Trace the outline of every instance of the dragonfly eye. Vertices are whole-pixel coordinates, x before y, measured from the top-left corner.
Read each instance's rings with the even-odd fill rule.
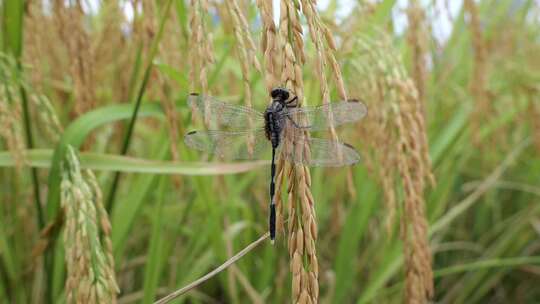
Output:
[[[279,99],[283,101],[286,101],[289,97],[290,95],[288,90],[284,88],[274,88],[271,92],[271,94],[270,94],[273,99]]]

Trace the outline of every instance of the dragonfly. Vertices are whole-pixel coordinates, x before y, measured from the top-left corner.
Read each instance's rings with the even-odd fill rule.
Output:
[[[204,119],[209,130],[191,131],[185,135],[184,142],[190,148],[215,155],[222,160],[254,160],[267,159],[270,150],[271,153],[269,220],[268,224],[271,242],[274,243],[276,231],[275,183],[276,161],[282,159],[294,164],[313,166],[336,167],[356,164],[361,158],[351,145],[334,140],[311,137],[312,131],[323,131],[333,127],[355,122],[366,116],[367,110],[365,104],[355,99],[346,100],[315,106],[298,107],[298,98],[287,89],[278,87],[271,90],[270,96],[272,101],[265,111],[261,112],[246,106],[233,105],[210,96],[191,94],[188,98],[188,105]]]

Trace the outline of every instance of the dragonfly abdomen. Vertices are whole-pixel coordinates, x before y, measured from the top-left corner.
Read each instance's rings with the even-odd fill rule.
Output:
[[[275,112],[267,111],[265,117],[265,130],[266,136],[269,141],[271,141],[272,145],[273,148],[277,148],[280,142],[281,127],[276,118]]]

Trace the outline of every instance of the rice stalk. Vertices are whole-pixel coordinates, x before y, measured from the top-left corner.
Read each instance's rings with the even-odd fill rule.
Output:
[[[160,9],[160,5],[158,2],[151,0],[140,0],[140,4],[142,7],[142,13],[136,25],[137,31],[137,39],[140,47],[141,53],[148,56],[152,50],[152,44],[159,29],[159,25],[160,17],[159,13]],[[150,72],[146,91],[146,95],[159,98],[162,104],[169,103],[167,93],[164,91],[168,90],[164,77],[158,73],[157,69],[152,69]],[[167,112],[166,118],[168,119],[169,130],[171,130],[172,121],[169,120],[175,115]],[[163,43],[169,39],[165,39],[156,46],[159,50],[155,50],[161,55],[161,50],[164,46]],[[171,18],[174,14],[170,14],[167,16],[163,16],[167,19]],[[165,110],[169,109],[171,106],[164,106]],[[147,65],[152,63],[146,62]],[[166,32],[164,28],[162,32]]]
[[[328,89],[327,81],[323,81],[324,73],[329,63],[330,67],[339,97],[343,100],[347,100],[347,94],[341,70],[336,58],[337,46],[331,31],[321,19],[316,7],[316,1],[312,0],[302,0],[302,9],[307,21],[311,39],[314,44],[316,51],[316,68],[320,84],[323,103],[329,102]]]
[[[50,57],[52,52],[47,52],[43,51],[46,45],[42,42],[45,35],[39,35],[41,30],[42,30],[48,26],[46,18],[43,17],[41,6],[33,0],[27,4],[26,13],[24,17],[24,24],[25,32],[24,39],[24,46],[22,57],[22,62],[31,66],[34,67],[34,71],[30,75],[30,81],[34,87],[38,87],[43,81],[45,72],[43,67],[38,64],[44,61],[50,62],[52,58],[44,58],[45,56]],[[60,69],[60,64],[55,67]]]
[[[140,22],[141,29],[138,33],[140,37],[139,38],[142,44],[143,49],[147,52],[150,51],[152,42],[156,34],[158,25],[157,23],[159,15],[156,13],[157,7],[156,8],[157,2],[150,0],[141,0],[142,10],[143,13]]]
[[[309,167],[298,164],[292,164],[285,166],[288,178],[288,242],[290,261],[290,268],[292,275],[292,303],[317,303],[319,298],[318,269],[318,262],[315,242],[317,238],[317,228],[313,197],[311,193],[311,179]],[[298,97],[298,106],[304,102],[304,86],[302,76],[302,66],[305,61],[304,48],[299,14],[300,8],[298,3],[282,0],[280,8],[280,15],[279,34],[283,57],[281,83]],[[298,149],[297,153],[306,153],[307,146],[299,145],[291,148]],[[281,161],[278,165],[284,165]]]
[[[325,74],[327,66],[326,54],[329,53],[323,44],[322,37],[323,28],[314,3],[309,0],[302,0],[302,8],[303,12],[306,17],[311,39],[315,47],[315,64],[316,74],[318,78],[322,99],[322,103],[326,104],[330,103],[330,92],[327,79]],[[330,131],[333,139],[337,139],[337,135],[333,126],[331,126]],[[346,93],[340,91],[344,96],[346,100]],[[333,44],[334,48],[335,44]]]
[[[279,56],[278,41],[277,30],[273,18],[273,12],[272,1],[261,0],[257,0],[256,3],[260,13],[263,24],[261,42],[261,48],[263,53],[264,63],[264,77],[267,90],[269,94],[272,89],[279,85],[279,73],[280,69],[279,58],[282,56]]]
[[[21,110],[20,103],[13,104],[5,99],[5,92],[9,88],[0,88],[0,143],[9,151],[15,162],[15,176],[20,176],[26,160],[25,153],[25,146],[22,133],[21,118]]]
[[[0,54],[0,79],[2,83],[0,89],[0,98],[3,102],[0,109],[2,117],[0,120],[4,126],[1,131],[10,151],[15,151],[15,149],[24,149],[24,139],[22,122],[23,110],[21,106],[23,103],[23,96],[20,89],[24,89],[24,96],[28,103],[30,116],[35,118],[39,124],[41,130],[53,143],[58,141],[62,128],[55,110],[46,96],[38,92],[32,87],[29,84],[26,77],[27,71],[26,67],[22,67],[18,68],[14,58]],[[18,169],[23,163],[23,152],[13,156],[17,159]]]
[[[196,92],[198,87],[203,94],[208,94],[208,71],[209,65],[213,64],[215,60],[214,61],[212,42],[212,36],[205,24],[205,17],[209,7],[207,0],[191,0],[190,3],[191,7],[189,11],[189,20],[191,32],[189,40],[190,50],[189,56],[190,60],[189,78],[191,87],[190,88],[190,92]]]
[[[409,25],[407,36],[407,41],[412,52],[412,78],[414,80],[418,93],[418,98],[421,104],[425,105],[427,83],[426,85],[427,76],[426,57],[428,53],[427,36],[427,31],[425,21],[425,13],[417,0],[411,1],[407,10],[407,18]]]
[[[487,59],[487,48],[482,31],[480,18],[477,6],[473,0],[464,0],[463,5],[466,12],[469,18],[469,25],[472,36],[473,51],[474,55],[472,77],[469,82],[469,87],[473,98],[475,102],[474,107],[474,112],[472,117],[473,139],[478,145],[479,137],[479,130],[481,125],[484,121],[484,117],[493,111],[492,105],[490,105],[487,88],[488,64]]]
[[[46,88],[52,91],[53,95],[63,102],[63,105],[68,102],[70,91],[70,87],[63,85],[64,81],[70,78],[70,60],[66,54],[65,44],[61,42],[58,27],[59,20],[55,18],[55,14],[48,14],[44,13],[42,3],[35,1],[28,1],[24,18],[24,46],[22,58],[22,62],[30,67],[32,72],[27,76],[30,83],[35,90],[43,91]],[[51,41],[58,41],[58,43],[51,43]],[[54,85],[48,85],[49,82]]]
[[[337,48],[336,43],[331,32],[321,19],[316,7],[316,1],[310,0],[302,0],[302,11],[306,18],[311,40],[315,47],[315,67],[322,98],[322,103],[326,104],[330,103],[330,92],[326,75],[327,67],[329,63],[332,73],[334,82],[341,100],[348,100],[348,96],[345,87],[341,69],[336,57]],[[352,178],[352,167],[347,168],[347,184],[349,192],[353,198],[357,195]],[[333,124],[330,124],[330,135],[333,140],[339,140]],[[338,215],[339,204],[333,204],[334,212]],[[330,121],[334,118],[330,115]]]
[[[171,155],[173,161],[180,161],[180,156],[178,146],[179,135],[180,133],[178,126],[179,118],[176,109],[174,101],[170,98],[170,86],[161,74],[157,74],[157,79],[160,84],[161,90],[158,91],[158,95],[160,96],[160,101],[164,110],[168,130],[169,138]],[[181,185],[181,176],[173,176],[172,179],[174,184],[177,189],[179,189]]]
[[[73,82],[73,95],[75,103],[74,111],[76,117],[96,107],[95,98],[96,85],[94,71],[95,63],[88,31],[84,28],[85,16],[81,3],[77,1],[73,4],[68,4],[58,0],[54,2],[53,9],[54,16],[56,23],[56,29],[66,49],[67,57],[69,61],[70,75]]]
[[[243,90],[244,100],[247,107],[252,107],[252,96],[250,76],[250,66],[254,67],[256,71],[261,72],[260,64],[256,56],[256,49],[255,44],[252,39],[247,21],[236,0],[231,0],[226,2],[226,6],[231,17],[233,30],[236,42],[235,45],[236,51],[241,69],[243,84]],[[254,138],[248,138],[248,147],[252,153],[253,147]],[[254,121],[249,121],[247,128],[252,128]]]
[[[73,148],[69,146],[67,151],[63,169],[61,188],[61,204],[65,211],[65,221],[64,244],[66,255],[67,273],[65,289],[67,303],[116,303],[116,295],[119,291],[114,274],[114,264],[111,238],[111,226],[106,212],[103,205],[101,191],[93,174],[89,169],[82,172],[78,158]]]
[[[32,94],[31,92],[30,99],[37,119],[45,135],[49,138],[52,143],[56,143],[58,142],[63,131],[63,128],[60,122],[56,112],[47,96],[39,94]]]
[[[396,51],[390,44],[384,34],[380,33],[382,38],[374,41],[367,38],[359,38],[352,48],[362,55],[353,63],[354,75],[368,75],[367,80],[353,79],[359,84],[357,93],[367,101],[372,119],[365,122],[363,131],[369,146],[376,147],[377,151],[365,151],[366,158],[379,165],[376,171],[382,186],[387,210],[387,227],[390,231],[397,209],[397,202],[401,203],[402,207],[400,235],[404,244],[405,268],[406,276],[405,299],[406,303],[427,303],[433,296],[433,275],[431,265],[432,260],[428,240],[424,192],[428,183],[434,184],[428,149],[424,114],[414,82],[407,76],[403,64]],[[397,182],[403,190],[403,196],[395,186]]]
[[[254,67],[257,72],[261,72],[260,64],[256,56],[256,49],[255,44],[252,38],[248,23],[236,0],[227,1],[227,7],[231,16],[232,23],[234,34],[236,41],[236,49],[241,68],[244,87],[245,102],[247,106],[252,107],[252,97],[250,79],[250,65]]]
[[[425,137],[426,132],[424,124],[424,118],[415,88],[411,80],[404,79],[398,83],[399,101],[401,107],[413,106],[415,109],[405,114],[396,116],[397,129],[404,130],[409,134],[401,134],[399,140],[399,148],[401,152],[409,154],[398,158],[398,167],[405,194],[403,203],[404,207],[401,219],[401,236],[404,242],[404,251],[406,267],[406,302],[411,303],[425,303],[433,297],[433,275],[431,266],[432,260],[431,253],[428,242],[428,225],[425,213],[425,201],[423,194],[425,187],[425,179],[432,177],[430,169],[426,168],[425,158],[423,147],[427,148],[427,144],[422,137]],[[416,178],[416,174],[420,174],[420,178]]]
[[[15,161],[17,170],[20,171],[24,164],[24,153],[25,147],[22,122],[22,109],[17,86],[17,76],[14,62],[8,57],[0,57],[0,78],[1,82],[0,91],[0,135],[3,139],[7,147]]]
[[[133,65],[135,51],[138,42],[144,45],[151,43],[143,40],[145,38],[137,31],[133,31],[133,39],[126,39],[125,35],[123,31],[123,27],[132,26],[140,22],[136,19],[131,22],[133,25],[129,24],[118,1],[106,1],[101,3],[100,14],[100,19],[90,34],[92,53],[94,57],[92,62],[95,64],[94,77],[100,81],[96,83],[96,102],[101,104],[108,100],[125,101],[132,100],[128,95],[130,76],[135,68]]]

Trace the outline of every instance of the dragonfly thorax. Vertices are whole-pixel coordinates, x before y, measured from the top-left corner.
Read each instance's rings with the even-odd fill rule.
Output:
[[[265,131],[267,139],[271,141],[273,148],[277,148],[280,142],[281,138],[281,133],[283,129],[284,120],[282,119],[286,114],[287,108],[284,103],[280,100],[274,100],[268,107],[264,113],[265,123]]]

